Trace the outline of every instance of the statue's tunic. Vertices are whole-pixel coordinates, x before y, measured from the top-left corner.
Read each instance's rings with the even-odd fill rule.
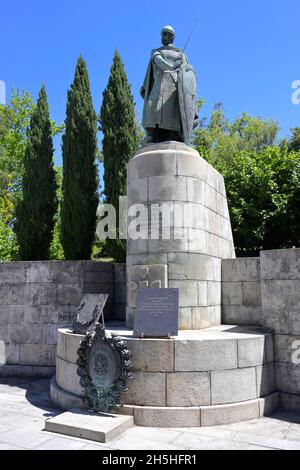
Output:
[[[163,129],[175,131],[181,131],[181,121],[177,87],[178,77],[178,68],[173,68],[177,61],[181,59],[183,65],[188,63],[186,56],[181,50],[171,45],[156,49],[151,52],[151,57],[143,86],[145,91],[143,117],[142,123],[144,128],[153,128],[157,127]]]

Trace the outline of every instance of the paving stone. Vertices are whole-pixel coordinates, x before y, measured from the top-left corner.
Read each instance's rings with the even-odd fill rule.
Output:
[[[94,451],[105,450],[110,450],[111,448],[107,445],[108,446],[96,444],[87,444],[89,445],[85,445],[81,450],[86,450],[86,451],[90,450]]]
[[[201,436],[196,436],[195,434],[187,432],[183,432],[179,437],[175,439],[174,444],[176,445],[180,445],[188,449],[207,450],[246,450],[247,446],[245,444],[223,439],[219,439],[217,440],[211,437]]]
[[[173,444],[162,444],[158,442],[153,442],[149,441],[139,438],[135,438],[133,445],[130,435],[126,435],[112,441],[111,445],[114,449],[121,450],[132,450],[132,446],[137,450],[149,450],[147,451],[156,450],[184,450],[184,448]]]
[[[239,432],[234,439],[234,441],[243,442],[250,444],[259,445],[261,446],[274,448],[282,450],[299,450],[299,442],[295,441],[287,441],[283,439],[261,436],[263,435],[256,435],[252,433]]]
[[[74,440],[62,438],[52,438],[43,444],[39,445],[33,449],[36,450],[78,450],[86,448],[86,443],[84,442],[79,442]]]
[[[131,439],[141,439],[149,441],[158,442],[165,444],[171,444],[183,431],[179,429],[175,429],[169,428],[167,433],[164,428],[158,427],[151,427],[133,426],[126,435],[130,435]]]
[[[28,432],[28,430],[13,429],[13,430],[2,432],[0,436],[0,444],[8,444],[19,448],[32,449],[37,446],[42,444],[51,439],[51,436],[34,431]]]

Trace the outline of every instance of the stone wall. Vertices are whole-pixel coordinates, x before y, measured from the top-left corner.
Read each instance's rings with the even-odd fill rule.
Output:
[[[274,334],[276,381],[277,389],[281,391],[281,401],[284,408],[300,410],[300,249],[288,249],[286,250],[279,250],[265,251],[261,253],[261,268],[262,302],[263,321],[264,325],[272,330]]]
[[[110,293],[109,301],[104,311],[106,320],[125,319],[126,295],[125,265],[87,261],[50,261],[48,262],[17,262],[0,264],[0,365],[0,375],[8,374],[37,375],[52,375],[51,367],[55,367],[55,352],[58,328],[71,323],[82,296],[86,293]]]
[[[276,389],[281,392],[281,404],[285,409],[300,410],[300,249],[285,249],[279,250],[262,251],[259,258],[244,258],[222,261],[222,308],[223,312],[222,323],[226,324],[247,325],[260,325],[271,330],[274,335]]]
[[[260,276],[260,258],[238,258],[236,259],[222,260],[222,324],[253,325],[262,325],[262,306]]]

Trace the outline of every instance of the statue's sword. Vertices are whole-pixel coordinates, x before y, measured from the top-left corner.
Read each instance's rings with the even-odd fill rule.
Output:
[[[193,26],[192,30],[191,30],[184,47],[183,50],[184,53],[190,40],[193,33],[196,28],[197,25],[199,21],[199,16],[198,19],[197,17]]]

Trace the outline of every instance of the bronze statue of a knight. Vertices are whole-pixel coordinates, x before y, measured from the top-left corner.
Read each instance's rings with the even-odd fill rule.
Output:
[[[196,95],[196,77],[194,69],[189,63],[184,51],[175,47],[173,44],[175,36],[175,30],[170,26],[166,26],[161,30],[162,43],[162,47],[151,51],[151,56],[143,85],[141,89],[141,95],[144,100],[144,104],[142,124],[147,134],[145,143],[160,142],[174,140],[188,143],[193,128],[195,124],[197,96]]]

